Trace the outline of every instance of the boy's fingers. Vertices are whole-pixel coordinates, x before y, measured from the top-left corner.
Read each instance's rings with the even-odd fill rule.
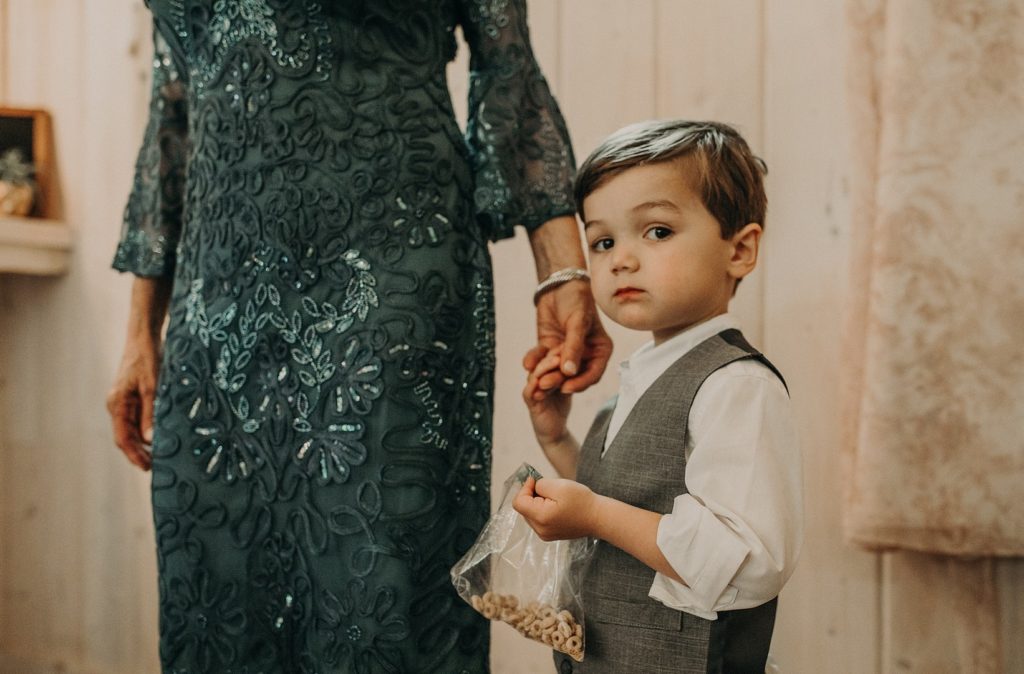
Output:
[[[532,348],[524,355],[522,363],[525,370],[532,372],[548,352],[548,347],[538,344]]]
[[[554,484],[552,480],[544,478],[542,478],[536,482],[533,488],[533,492],[536,496],[541,497],[546,499],[551,498],[551,488]]]
[[[522,396],[524,400],[528,403],[532,401],[534,393],[536,390],[536,382],[533,380],[528,380],[526,385],[522,391]]]
[[[533,506],[535,479],[530,475],[520,489],[512,504],[514,510],[527,517],[528,517]]]
[[[533,372],[536,374],[541,374],[547,371],[558,369],[561,362],[561,356],[558,350],[553,350],[548,353],[536,366]]]
[[[558,369],[547,373],[540,377],[537,381],[538,388],[544,391],[549,391],[553,389],[557,389],[567,379]]]

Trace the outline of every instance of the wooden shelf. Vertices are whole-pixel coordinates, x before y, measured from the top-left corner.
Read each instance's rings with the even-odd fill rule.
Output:
[[[0,274],[51,275],[63,274],[69,266],[73,238],[71,230],[66,224],[58,221],[36,218],[0,216]]]

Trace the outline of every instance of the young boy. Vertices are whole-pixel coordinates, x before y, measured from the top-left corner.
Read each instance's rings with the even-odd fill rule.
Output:
[[[653,339],[621,365],[619,395],[599,412],[581,448],[567,429],[569,397],[557,392],[559,353],[550,353],[531,372],[524,393],[538,441],[562,479],[527,480],[514,506],[545,541],[588,536],[600,539],[582,585],[586,625],[586,653],[582,664],[556,653],[558,673],[764,673],[779,592],[793,571],[802,536],[801,462],[785,384],[779,371],[744,339],[727,307],[737,285],[756,265],[766,206],[761,163],[734,128],[712,122],[658,121],[629,126],[607,139],[582,165],[576,184],[576,202],[586,230],[594,299],[608,317],[627,328],[650,331]]]

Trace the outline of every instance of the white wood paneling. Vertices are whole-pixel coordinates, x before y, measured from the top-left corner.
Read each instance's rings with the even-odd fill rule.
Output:
[[[995,644],[998,639],[994,600],[995,589],[991,562],[975,560],[959,561],[946,557],[908,552],[895,552],[884,555],[882,622],[884,626],[881,648],[882,674],[905,672],[927,672],[931,674],[955,674],[960,671],[975,674],[994,674]],[[986,641],[990,647],[978,650],[975,645]]]
[[[6,97],[7,62],[6,55],[3,49],[0,49],[0,102],[5,101]],[[7,0],[0,0],[0,35],[6,39],[7,31]]]
[[[582,159],[608,134],[624,125],[655,116],[655,75],[656,69],[655,0],[632,0],[627,3],[616,0],[561,0],[563,30],[561,34],[559,86],[562,110],[567,116],[577,152]]]
[[[998,600],[1000,609],[1000,632],[1003,654],[1004,671],[1008,673],[1024,671],[1024,639],[1020,638],[1024,630],[1024,559],[1006,559],[997,561],[996,575]]]
[[[763,0],[729,0],[710,3],[700,0],[658,0],[655,9],[657,56],[655,64],[656,80],[656,116],[660,118],[708,119],[725,122],[737,127],[757,154],[764,151],[762,102],[763,94]],[[745,335],[757,346],[763,345],[762,309],[764,286],[760,265],[740,286],[730,308],[741,320]],[[771,236],[773,214],[769,206],[767,236]]]
[[[773,650],[783,672],[824,672],[865,673],[877,671],[879,614],[879,574],[875,555],[843,547],[839,514],[841,493],[837,395],[840,332],[847,251],[848,207],[846,189],[846,136],[843,70],[843,0],[791,0],[782,8],[770,4],[765,16],[764,143],[770,171],[768,178],[770,221],[765,238],[764,345],[767,353],[786,375],[802,440],[805,475],[805,542],[800,564],[781,598]]]
[[[66,2],[9,1],[7,31],[0,40],[7,79],[7,103],[49,109],[54,117],[57,181],[62,190],[64,214],[74,221],[77,243],[71,273],[65,280],[49,282],[11,277],[0,279],[6,312],[0,359],[8,386],[0,419],[3,435],[4,468],[0,493],[4,513],[0,621],[0,648],[13,671],[24,671],[24,663],[60,672],[156,672],[156,583],[147,476],[132,470],[112,444],[103,402],[122,344],[129,279],[110,273],[109,265],[141,133],[147,86],[138,77],[148,62],[149,36],[142,4],[111,0]]]

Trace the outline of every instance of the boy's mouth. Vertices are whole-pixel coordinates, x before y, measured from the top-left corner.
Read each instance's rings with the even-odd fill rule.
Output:
[[[633,287],[624,287],[616,290],[613,297],[620,299],[629,299],[637,297],[643,293],[643,290]]]

